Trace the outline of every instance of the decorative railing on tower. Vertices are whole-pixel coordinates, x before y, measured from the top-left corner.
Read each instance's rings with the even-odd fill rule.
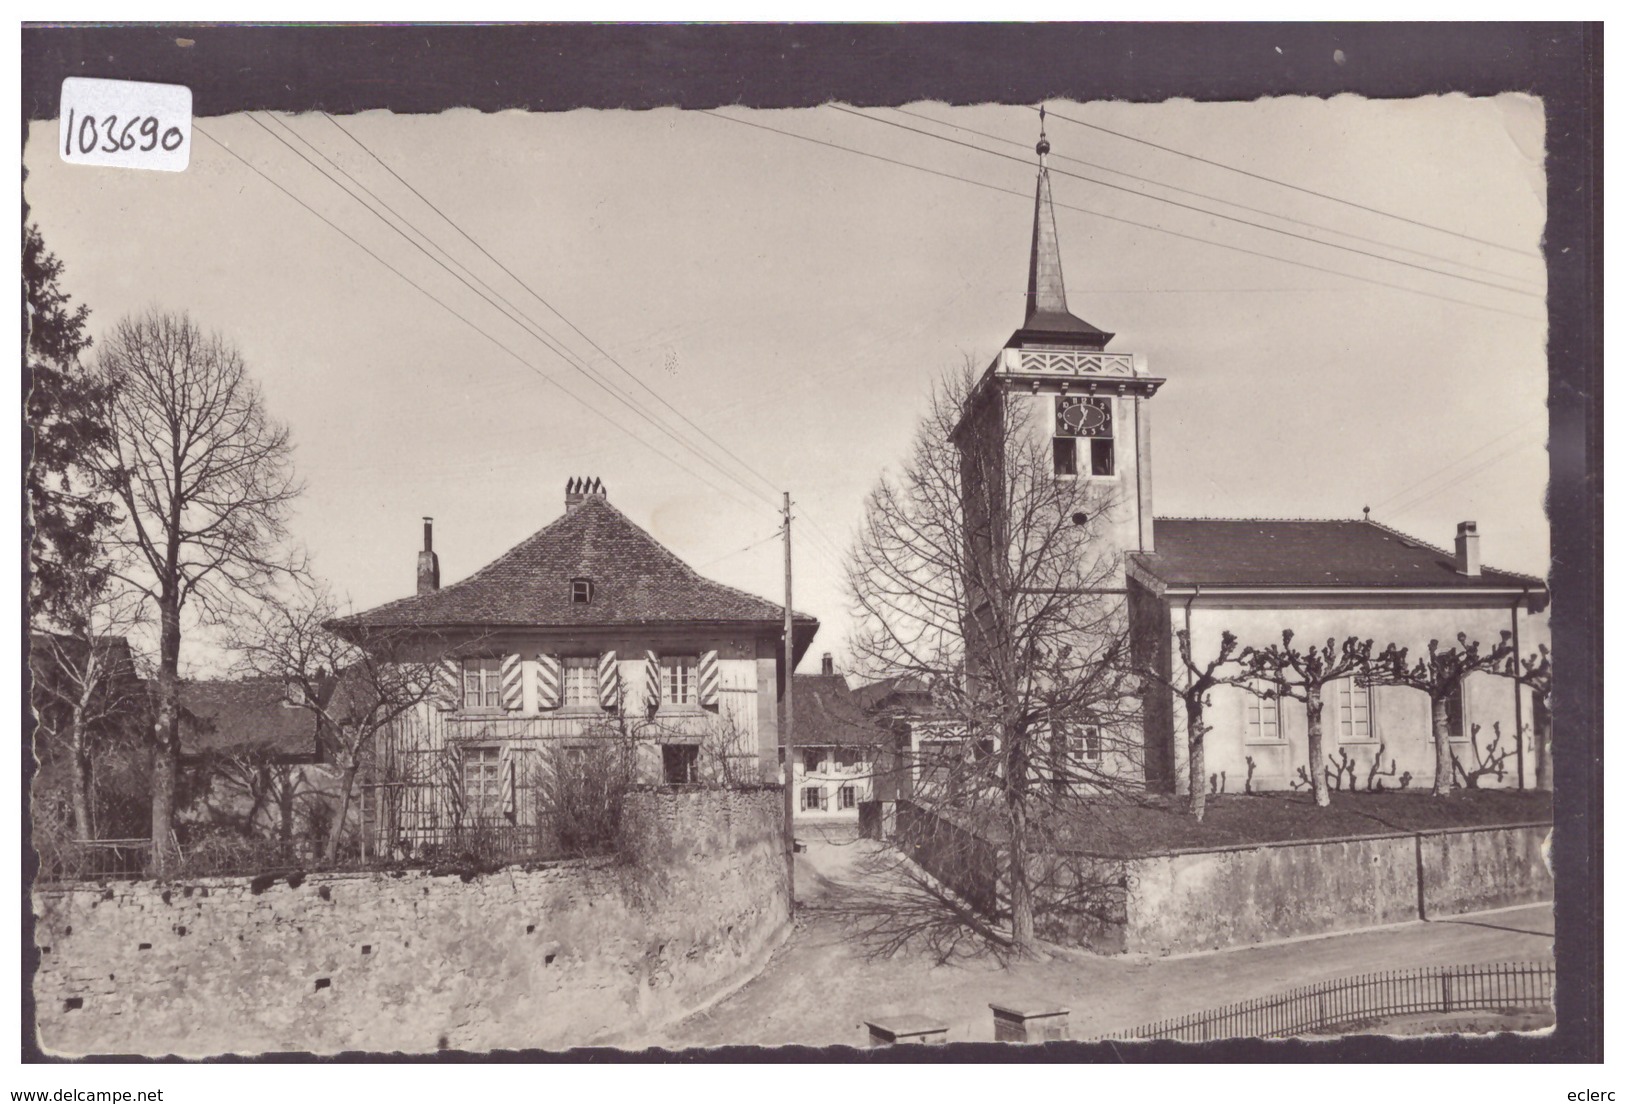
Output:
[[[1135,362],[1133,353],[1115,353],[1062,349],[1007,348],[1001,351],[1000,371],[1004,373],[1040,373],[1058,375],[1091,375],[1129,377],[1135,377]]]

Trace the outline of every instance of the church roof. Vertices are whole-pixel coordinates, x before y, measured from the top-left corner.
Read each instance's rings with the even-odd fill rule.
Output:
[[[469,577],[435,591],[401,599],[334,623],[340,629],[419,627],[583,627],[718,622],[780,625],[784,607],[740,590],[704,578],[599,495],[588,495],[562,516]],[[819,623],[809,615],[796,613],[798,653],[808,645]],[[572,580],[585,577],[593,582],[590,602],[573,601]]]
[[[1373,521],[1357,520],[1159,518],[1155,519],[1155,553],[1131,553],[1134,563],[1168,586],[1265,587],[1458,588],[1462,590],[1520,588],[1544,590],[1544,583],[1532,576],[1483,567],[1480,576],[1467,576],[1457,572],[1454,554]]]

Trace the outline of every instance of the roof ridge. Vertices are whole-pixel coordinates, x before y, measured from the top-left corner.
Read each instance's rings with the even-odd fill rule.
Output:
[[[1225,521],[1248,522],[1283,522],[1343,523],[1347,522],[1358,523],[1362,520],[1357,518],[1311,517],[1266,517],[1258,516],[1236,517],[1222,517],[1207,515],[1195,516],[1155,516],[1153,521]]]
[[[1366,517],[1365,523],[1397,536],[1445,556],[1453,558],[1455,554],[1453,550],[1448,549],[1412,535],[1387,524]],[[1545,585],[1543,580],[1523,572],[1500,568],[1481,562],[1480,569],[1537,582],[1541,585]]]

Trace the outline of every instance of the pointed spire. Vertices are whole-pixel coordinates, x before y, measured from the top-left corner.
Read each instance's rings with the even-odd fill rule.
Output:
[[[1068,309],[1047,159],[1051,149],[1045,126],[1047,110],[1040,106],[1040,136],[1036,146],[1038,165],[1025,320],[1022,329],[1012,336],[1011,343],[1018,345],[1028,342],[1059,342],[1094,349],[1101,349],[1113,336],[1074,316]]]
[[[1041,135],[1036,147],[1039,160],[1026,310],[1026,319],[1030,322],[1036,313],[1068,314],[1047,160],[1050,147],[1044,128],[1045,108],[1040,106]]]

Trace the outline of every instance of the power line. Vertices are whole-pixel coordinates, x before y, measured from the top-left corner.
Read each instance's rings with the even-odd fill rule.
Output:
[[[662,432],[680,446],[694,452],[697,457],[711,464],[725,475],[732,475],[727,470],[702,453],[690,443],[680,437],[668,427],[657,421],[633,402],[610,386],[592,370],[578,363],[550,338],[538,324],[532,322],[533,330],[527,330],[570,367],[593,383],[612,398],[619,402],[635,415],[641,418],[652,427]],[[495,307],[512,321],[526,329],[525,323],[511,311],[506,310],[488,295],[483,292],[466,278],[454,271],[402,230],[342,184],[335,178],[252,115],[248,115],[249,119],[313,168],[342,191],[350,198],[354,200],[393,231],[402,237],[436,264],[449,273],[491,305]],[[740,502],[711,480],[674,460],[681,469],[737,502]],[[385,204],[384,206],[402,222],[427,240],[430,240],[406,219]],[[664,454],[654,449],[658,455],[666,458]],[[760,493],[746,488],[749,493]],[[540,371],[532,366],[533,370]]]
[[[1195,235],[1154,224],[1146,223],[1094,209],[1056,201],[1055,206],[1115,222],[1289,265],[1472,308],[1543,324],[1546,319],[1503,308],[1345,271]],[[844,145],[706,109],[699,109],[700,114],[879,161],[896,166],[1030,200],[1029,193]]]
[[[1521,255],[1542,259],[1539,253],[1478,237],[1291,183],[1124,133],[1058,113],[1046,106],[1045,110],[1048,117],[1056,118],[1123,139],[1299,192],[1472,242]]]
[[[1509,293],[1544,299],[1542,294],[1471,276],[1454,273],[1355,247],[1322,240],[1312,236],[1273,226],[1176,200],[1148,194],[1125,186],[1051,166],[1050,172],[1182,209],[1332,249],[1336,249],[1443,277],[1465,281]],[[1027,158],[1015,156],[838,105],[830,104],[834,110],[873,122],[1025,165],[1031,164]]]
[[[770,489],[776,486],[682,412],[609,353],[464,229],[438,206],[430,200],[348,129],[324,111],[323,117],[348,138],[452,228],[496,265],[539,303],[562,321],[602,356],[666,408]]]
[[[1071,156],[1051,152],[1049,156],[1054,160],[1064,161],[1121,176],[1149,185],[1208,200],[1264,216],[1467,269],[1530,284],[1539,282],[1488,267],[1474,264],[1443,255],[1415,249],[1247,204]],[[900,107],[890,107],[890,111],[1013,146],[1029,148],[1029,143],[939,119],[923,113]]]
[[[1522,423],[1452,460],[1423,478],[1414,482],[1387,498],[1378,502],[1370,508],[1374,511],[1380,510],[1389,504],[1406,498],[1436,478],[1492,447],[1520,433],[1527,432],[1539,424],[1540,419],[1532,419]]]
[[[657,449],[643,438],[635,435],[597,408],[571,392],[486,330],[415,281],[271,177],[200,126],[194,123],[195,129],[269,183],[400,278],[551,385],[589,410],[612,427],[628,433],[658,456],[705,483],[739,505],[752,508],[736,497]]]
[[[331,116],[324,113],[325,118],[444,221],[496,265],[522,288],[574,331],[605,358],[680,419],[699,433],[767,487],[774,488],[774,484],[673,405],[605,350],[589,335],[573,323],[538,292],[489,251],[453,219],[402,176],[380,156]],[[414,226],[357,179],[355,183],[392,213],[465,271],[469,270]],[[839,548],[813,517],[807,517],[817,532],[812,543],[814,548],[821,539],[826,547],[818,550],[829,558],[830,552],[839,557]],[[356,179],[317,149],[318,154],[351,180]],[[273,116],[274,120],[309,146],[308,141]],[[478,282],[502,298],[482,280]],[[517,310],[509,301],[503,298],[503,302]]]
[[[1517,454],[1520,449],[1509,449],[1493,456],[1482,463],[1420,497],[1402,503],[1392,508],[1395,514],[1413,510],[1421,504],[1458,485],[1465,480]],[[1522,447],[1536,443],[1532,441]]]

